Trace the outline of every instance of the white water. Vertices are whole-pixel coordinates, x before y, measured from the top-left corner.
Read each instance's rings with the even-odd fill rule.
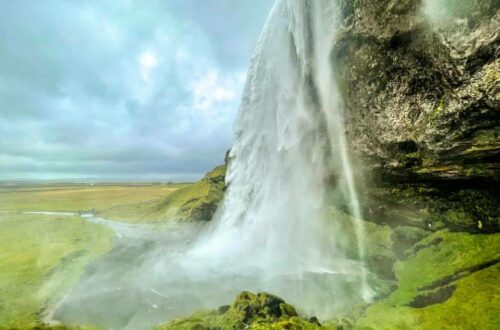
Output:
[[[345,184],[344,189],[353,215],[359,219],[361,215],[343,133],[341,105],[333,78],[333,71],[329,59],[336,31],[336,1],[277,1],[261,37],[248,76],[236,129],[236,140],[231,152],[232,160],[228,176],[229,189],[220,216],[215,218],[212,232],[196,244],[188,259],[212,259],[214,263],[232,264],[237,273],[259,268],[273,273],[300,274],[307,272],[324,272],[335,273],[343,270],[336,257],[334,236],[322,219],[325,196],[325,179],[335,172]],[[363,258],[362,227],[359,223],[356,227],[361,258]],[[363,295],[368,298],[369,290],[363,273]]]
[[[324,206],[329,198],[325,183],[333,174],[337,182],[334,193],[347,204],[353,217],[362,218],[344,135],[342,110],[329,58],[336,32],[336,0],[278,0],[271,13],[257,47],[248,76],[236,129],[236,139],[231,152],[232,159],[227,178],[229,186],[223,205],[212,222],[194,242],[188,242],[187,235],[177,238],[178,245],[158,240],[141,251],[124,245],[113,254],[98,262],[92,273],[87,275],[64,300],[54,318],[65,321],[79,323],[96,323],[111,328],[141,329],[191,312],[200,308],[210,308],[229,303],[241,290],[266,291],[282,296],[305,313],[325,318],[371,296],[366,270],[361,263],[348,260],[335,247],[336,236],[343,235],[334,231],[334,219],[324,219]],[[358,219],[355,225],[360,260],[364,257],[363,228]]]

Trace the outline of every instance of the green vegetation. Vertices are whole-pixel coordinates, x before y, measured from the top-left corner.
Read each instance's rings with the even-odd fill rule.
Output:
[[[398,283],[398,289],[387,298],[380,301],[369,307],[357,323],[357,327],[365,327],[373,329],[492,329],[500,323],[500,289],[497,284],[500,277],[500,234],[488,235],[475,235],[467,233],[453,233],[442,231],[427,237],[407,252],[407,259],[397,262],[394,267]]]
[[[225,176],[226,166],[218,166],[210,172],[201,180],[193,184],[146,184],[132,185],[120,184],[109,185],[57,184],[0,186],[0,211],[27,211],[74,212],[91,212],[112,220],[135,223],[156,222],[161,222],[173,219],[182,220],[210,220],[223,196],[225,185]]]
[[[100,212],[101,216],[112,219],[130,222],[135,222],[141,219],[146,219],[151,222],[158,222],[172,219],[185,220],[210,220],[223,196],[225,185],[225,166],[218,166],[198,182],[181,188],[176,190],[165,197],[147,202],[133,203],[111,207]]]
[[[167,196],[176,191],[190,185],[188,184],[171,184],[165,185],[161,184],[147,185],[76,185],[69,184],[50,185],[35,185],[5,186],[0,187],[0,211],[44,211],[63,212],[98,211],[119,205],[124,205],[132,203],[140,203],[159,199]]]
[[[176,320],[156,328],[158,330],[204,330],[217,329],[222,330],[245,329],[258,330],[275,329],[304,330],[323,329],[315,319],[307,320],[299,317],[294,307],[288,304],[281,298],[265,293],[254,294],[249,292],[241,292],[231,306],[222,306],[217,310],[201,312],[196,313],[187,318]]]
[[[46,313],[49,313],[56,303],[75,283],[84,271],[86,265],[94,259],[110,250],[112,233],[106,228],[100,225],[90,223],[78,217],[70,216],[46,216],[35,214],[1,213],[0,221],[0,328],[5,327],[11,329],[27,329],[37,326]]]
[[[446,102],[444,98],[442,100],[441,98],[435,107],[434,107],[433,111],[430,116],[431,121],[436,119],[442,115],[444,110],[446,106]]]
[[[486,152],[490,151],[493,152],[500,149],[500,127],[495,127],[494,129],[484,130],[477,131],[474,135],[472,141],[471,146],[463,152],[463,155],[469,155],[477,153]]]
[[[28,212],[93,212],[111,219],[132,222],[152,222],[176,218],[186,220],[209,220],[223,196],[225,167],[221,166],[216,168],[198,183],[192,184],[96,185],[70,184],[34,184],[4,185],[0,191],[0,329],[69,329],[65,326],[49,326],[42,323],[44,317],[48,315],[62,297],[78,280],[89,263],[97,257],[106,253],[111,249],[112,232],[107,227],[89,222],[79,216],[34,214]]]
[[[399,287],[388,297],[354,311],[349,318],[329,321],[321,325],[315,319],[307,320],[298,316],[294,308],[279,298],[266,294],[255,295],[247,292],[242,292],[231,306],[221,307],[217,310],[198,312],[189,317],[173,321],[157,328],[161,330],[180,329],[190,330],[229,329],[279,329],[384,330],[394,330],[418,329],[424,330],[447,329],[495,329],[500,321],[500,290],[498,283],[500,276],[500,234],[488,235],[440,231],[426,237],[406,251],[406,257],[393,265]],[[377,255],[369,249],[381,249],[377,253],[387,250],[390,230],[384,226],[374,227],[369,225],[367,232],[369,239],[367,243],[368,254]],[[344,222],[348,217],[340,212],[333,210],[336,221]],[[349,235],[353,236],[352,229],[345,232]],[[410,236],[415,234],[412,229]],[[377,240],[380,244],[377,248]]]
[[[325,322],[321,325],[314,319],[308,320],[298,315],[295,309],[280,298],[264,293],[256,295],[246,292],[241,293],[232,305],[209,311],[200,311],[189,317],[173,321],[156,329],[184,329],[304,329],[382,330],[391,329],[494,329],[500,321],[500,290],[497,284],[500,278],[500,234],[473,234],[466,232],[494,232],[498,222],[496,204],[488,191],[464,190],[444,194],[439,189],[422,186],[393,186],[389,188],[371,189],[376,201],[367,212],[371,221],[360,220],[363,226],[366,252],[364,257],[369,269],[378,276],[376,287],[385,296],[371,305],[357,306],[347,318]],[[44,317],[81,276],[89,262],[111,249],[111,233],[104,227],[88,222],[76,216],[29,214],[25,211],[93,211],[106,218],[130,222],[159,222],[171,219],[188,220],[210,220],[222,198],[225,188],[225,166],[219,166],[195,184],[130,186],[93,186],[73,185],[0,188],[0,329],[71,329],[66,326],[52,327],[41,324]],[[355,219],[336,208],[328,208],[324,218],[332,231],[342,232],[343,236],[336,241],[338,250],[354,259],[358,258]],[[476,143],[489,144],[491,135],[475,136]],[[448,228],[459,232],[432,231]]]
[[[393,278],[391,267],[395,261],[396,257],[393,251],[393,243],[392,238],[393,232],[392,228],[387,225],[380,225],[372,222],[368,222],[363,220],[359,220],[363,229],[365,253],[364,257],[369,269],[387,279]],[[337,249],[351,259],[359,259],[356,229],[356,219],[334,208],[329,208],[326,214],[326,218],[333,223],[332,231],[341,232],[344,234],[336,238]]]

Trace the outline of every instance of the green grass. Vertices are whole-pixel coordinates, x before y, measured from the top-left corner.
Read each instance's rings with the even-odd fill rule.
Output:
[[[2,213],[0,219],[0,327],[27,329],[39,323],[43,317],[79,278],[90,261],[110,250],[112,233],[106,228],[100,225],[90,223],[78,217],[63,216],[59,217],[28,214],[8,213]]]
[[[187,185],[170,193],[166,196],[158,199],[145,202],[136,202],[125,205],[118,205],[101,211],[100,215],[104,217],[116,220],[131,222],[136,222],[146,218],[150,222],[159,222],[172,219],[183,220],[209,220],[223,197],[225,182],[225,178],[226,166],[218,166],[210,172],[201,180],[193,184]]]
[[[218,166],[210,172],[201,180],[195,183],[171,184],[116,184],[110,185],[102,184],[98,185],[72,184],[25,184],[9,186],[5,185],[0,186],[0,212],[27,211],[82,212],[89,211],[111,220],[135,223],[154,223],[166,221],[173,219],[182,220],[210,220],[223,196],[225,185],[225,166]]]
[[[86,185],[37,185],[14,187],[5,187],[0,188],[0,210],[9,211],[69,211],[100,210],[109,208],[118,205],[156,200],[165,197],[178,190],[190,184],[176,184],[168,185],[158,184],[156,185],[98,185],[94,186]]]

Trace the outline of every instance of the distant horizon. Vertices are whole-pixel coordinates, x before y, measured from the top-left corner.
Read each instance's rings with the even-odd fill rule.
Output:
[[[11,179],[0,179],[0,185],[32,183],[34,184],[38,183],[42,184],[49,183],[57,183],[80,184],[138,184],[142,183],[147,184],[166,184],[173,183],[171,184],[193,183],[199,181],[206,173],[199,175],[194,175],[190,177],[186,176],[185,179],[179,178],[175,179],[173,178],[169,179],[153,178],[148,179],[146,178],[88,178],[46,179],[17,178]]]

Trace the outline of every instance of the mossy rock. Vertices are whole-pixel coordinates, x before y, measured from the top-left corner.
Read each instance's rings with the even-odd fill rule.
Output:
[[[224,306],[216,310],[196,313],[189,317],[173,321],[167,324],[156,327],[157,330],[216,330],[250,329],[257,330],[272,329],[305,330],[324,329],[315,318],[307,319],[299,317],[294,307],[288,304],[282,299],[276,296],[266,293],[261,293],[255,294],[245,291],[238,295],[235,301],[229,306]]]
[[[370,195],[367,199],[366,203],[372,212],[365,212],[368,220],[387,224],[394,228],[401,226],[410,226],[432,231],[438,231],[442,229],[448,229],[454,231],[462,231],[476,233],[494,233],[500,231],[500,210],[498,206],[499,193],[498,188],[461,186],[460,182],[455,185],[430,183],[404,184],[390,185],[386,187],[370,187]]]

